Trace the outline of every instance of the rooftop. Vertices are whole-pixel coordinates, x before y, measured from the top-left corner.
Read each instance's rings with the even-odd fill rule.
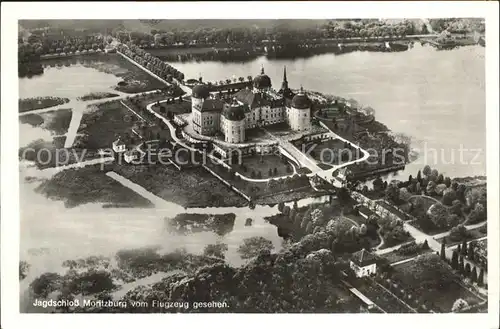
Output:
[[[359,251],[352,254],[351,260],[357,265],[361,267],[367,266],[376,263],[376,257],[368,251],[365,249],[363,249]]]

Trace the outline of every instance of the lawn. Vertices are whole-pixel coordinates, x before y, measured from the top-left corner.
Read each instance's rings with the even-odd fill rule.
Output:
[[[34,110],[46,108],[64,104],[69,102],[68,98],[53,97],[47,96],[49,97],[38,97],[34,98],[20,99],[18,102],[19,109],[19,113],[26,112]]]
[[[116,97],[119,96],[118,94],[106,92],[93,92],[95,93],[90,93],[78,98],[78,100],[84,101],[95,100],[110,98]]]
[[[210,161],[205,164],[212,170],[245,194],[250,197],[258,203],[277,203],[281,201],[284,201],[283,194],[293,193],[284,199],[289,200],[294,200],[298,197],[295,192],[300,192],[300,196],[310,196],[309,194],[314,191],[307,176],[294,175],[293,177],[287,177],[284,179],[274,179],[267,182],[251,182],[243,180],[241,177],[235,175],[234,171],[228,171],[228,169],[217,164],[215,164]]]
[[[135,115],[132,113],[118,101],[113,101],[102,104],[99,104],[97,110],[84,114],[82,118],[78,133],[85,135],[79,141],[80,147],[90,149],[110,148],[119,135],[124,135],[125,133],[132,134],[131,128],[133,127],[134,123],[130,118]]]
[[[240,163],[235,163],[232,167],[235,171],[244,176],[251,178],[266,178],[279,177],[292,174],[293,172],[291,163],[284,157],[273,154],[262,155],[256,154],[258,155],[243,156]]]
[[[450,230],[450,227],[437,227],[430,219],[426,218],[421,218],[419,219],[410,221],[407,223],[427,234],[432,236],[433,235],[439,234],[447,231]]]
[[[69,208],[88,203],[101,203],[106,206],[135,207],[148,207],[152,206],[151,202],[107,176],[105,170],[101,170],[100,165],[96,165],[77,169],[70,169],[62,171],[58,173],[50,179],[43,182],[36,190],[51,199],[64,201],[65,206]]]
[[[157,196],[185,207],[192,207],[243,206],[247,204],[246,200],[241,197],[235,192],[227,187],[215,177],[200,167],[178,171],[175,167],[158,164],[156,165],[116,165],[114,171],[135,183],[140,185]]]
[[[65,136],[53,137],[53,141],[46,141],[41,139],[33,141],[25,147],[21,147],[18,152],[20,158],[23,159],[34,162],[39,169],[51,168],[75,163],[81,161],[98,158],[101,156],[92,150],[64,149]]]
[[[394,266],[389,282],[383,280],[385,287],[389,286],[391,291],[405,299],[405,301],[413,307],[426,305],[427,309],[442,313],[450,312],[455,301],[460,298],[465,300],[470,305],[475,305],[483,300],[474,294],[460,284],[461,278],[454,274],[450,266],[446,263],[440,260],[439,256],[430,253],[418,257],[414,260],[406,263]]]
[[[487,224],[486,223],[480,227],[471,230],[467,230],[466,232],[466,236],[463,238],[455,241],[450,238],[450,236],[443,237],[436,240],[437,242],[442,243],[445,238],[446,246],[453,246],[463,242],[464,239],[468,241],[474,240],[487,236],[487,232],[483,230],[485,228]]]
[[[84,60],[83,63],[84,66],[93,68],[101,72],[112,74],[122,79],[114,89],[126,93],[138,93],[167,87],[167,85],[149,74],[142,69],[125,59],[120,54],[107,54],[105,55],[92,55],[89,60]]]
[[[357,159],[359,156],[358,152],[354,149],[348,148],[350,147],[345,148],[344,142],[338,139],[333,139],[322,142],[320,141],[313,141],[306,143],[298,142],[294,144],[299,150],[303,152],[305,150],[314,160],[330,165],[339,165],[343,163]]]
[[[422,244],[417,245],[417,244],[413,242],[398,249],[389,253],[384,254],[379,256],[387,260],[389,264],[395,263],[401,261],[412,258],[418,255],[423,253],[432,252],[429,248],[425,249],[422,248]]]
[[[375,282],[368,278],[359,280],[352,284],[362,293],[387,313],[415,313],[410,309],[396,297]]]
[[[72,115],[72,109],[61,109],[59,110],[51,111],[39,114],[27,114],[19,117],[20,123],[24,124],[28,124],[34,127],[40,127],[44,129],[48,130],[54,135],[63,135],[67,133],[71,121]]]
[[[165,114],[168,112],[170,112],[174,114],[180,114],[187,113],[191,112],[191,101],[187,101],[183,100],[182,102],[175,101],[169,103],[165,102],[158,105],[156,104],[152,106],[152,109],[156,112],[160,114]],[[162,113],[161,111],[162,106],[166,112]]]

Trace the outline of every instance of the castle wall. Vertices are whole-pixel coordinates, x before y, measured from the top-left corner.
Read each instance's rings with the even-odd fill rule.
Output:
[[[245,120],[238,121],[234,121],[228,120],[222,116],[221,123],[222,131],[225,137],[225,141],[229,143],[243,143],[245,140],[245,131],[246,127],[245,124]]]

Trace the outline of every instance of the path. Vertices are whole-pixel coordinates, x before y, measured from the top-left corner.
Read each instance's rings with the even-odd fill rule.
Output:
[[[416,243],[422,243],[426,240],[431,250],[440,254],[441,250],[441,243],[435,240],[436,236],[432,236],[425,233],[419,230],[406,222],[394,213],[390,212],[391,215],[396,219],[402,222],[405,230],[409,232],[412,237],[414,238]],[[351,193],[356,193],[353,199],[357,200],[379,215],[385,215],[381,213],[380,208],[374,208],[375,202],[367,197],[356,192]],[[395,250],[400,248],[403,244],[386,249],[376,251],[376,254],[381,255]],[[445,249],[445,257],[451,260],[454,247],[449,247]],[[484,224],[484,222],[473,225],[470,225],[469,228],[475,228],[479,227]],[[464,263],[470,263],[471,266],[476,264],[471,262],[464,258]],[[487,273],[485,268],[484,282],[487,283]],[[449,234],[450,230],[441,234],[436,235],[438,236],[448,234]],[[389,212],[387,209],[383,211]]]
[[[130,94],[117,91],[113,91],[121,94],[121,95],[109,98],[97,99],[96,100],[80,101],[74,99],[67,103],[32,111],[19,113],[19,116],[23,116],[31,114],[41,114],[62,109],[72,109],[72,117],[68,128],[68,132],[65,134],[66,138],[64,146],[66,148],[70,148],[73,146],[75,139],[78,135],[78,131],[84,113],[88,111],[88,107],[92,105],[96,105],[107,102],[112,101],[122,100],[128,97],[133,97],[145,94],[157,93],[160,90],[152,90],[152,91]]]
[[[43,174],[54,175],[64,170],[76,168],[82,168],[88,166],[99,164],[103,164],[108,162],[112,162],[115,160],[114,157],[100,157],[100,158],[84,161],[80,161],[76,163],[66,165],[62,166],[48,168],[40,170]]]
[[[148,191],[143,187],[118,174],[111,171],[106,173],[107,176],[115,180],[124,186],[130,189],[141,196],[150,201],[155,207],[155,208],[172,209],[172,211],[176,213],[178,212],[182,212],[183,208],[180,206],[165,200]],[[176,207],[179,209],[175,210],[171,207]]]

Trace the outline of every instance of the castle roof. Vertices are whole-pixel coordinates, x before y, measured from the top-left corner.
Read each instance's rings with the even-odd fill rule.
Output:
[[[291,105],[293,108],[300,109],[309,109],[311,105],[311,101],[310,100],[304,92],[301,86],[301,89],[299,93],[293,97]]]
[[[218,99],[205,99],[202,105],[201,112],[221,112],[224,106],[224,102],[222,100]]]
[[[263,89],[270,88],[272,84],[271,85],[271,80],[269,76],[264,73],[264,68],[262,68],[261,73],[260,75],[256,76],[253,80],[254,87],[258,89]]]
[[[236,102],[235,102],[231,104],[231,106],[225,108],[222,114],[227,120],[234,121],[240,121],[245,119],[245,106],[241,105]]]
[[[192,97],[196,98],[200,98],[205,99],[209,97],[209,89],[207,85],[203,84],[198,84],[192,88]]]
[[[262,94],[258,93],[254,93],[254,92],[248,89],[243,89],[239,91],[234,95],[236,99],[246,105],[251,109],[259,107],[268,106],[272,105],[270,100],[265,98]]]
[[[363,249],[359,251],[352,254],[351,261],[355,263],[357,265],[361,267],[367,266],[376,263],[376,257],[365,249],[363,247]]]

